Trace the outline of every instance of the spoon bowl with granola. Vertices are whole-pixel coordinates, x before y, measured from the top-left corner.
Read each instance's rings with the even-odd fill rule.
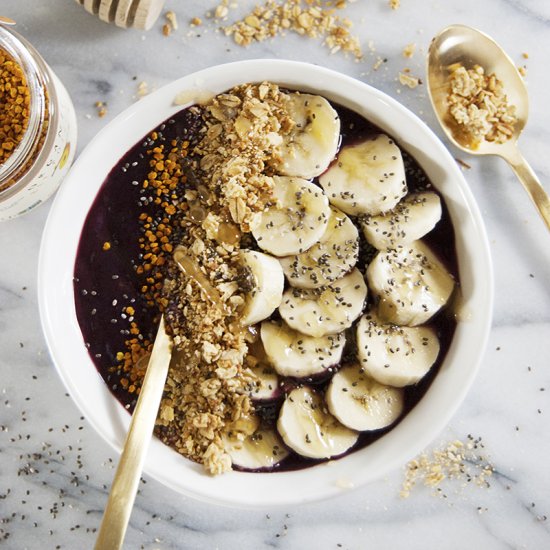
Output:
[[[517,143],[518,139],[526,124],[528,116],[528,94],[522,76],[512,60],[494,40],[482,32],[464,25],[453,25],[442,30],[432,41],[428,55],[428,89],[433,108],[443,130],[451,142],[465,152],[475,155],[493,155],[500,156],[509,163],[534,203],[546,225],[550,230],[550,200],[536,175],[520,152]]]

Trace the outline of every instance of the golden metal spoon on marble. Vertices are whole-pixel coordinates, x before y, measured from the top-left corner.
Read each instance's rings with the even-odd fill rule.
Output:
[[[164,317],[161,319],[146,373],[132,418],[112,485],[94,550],[116,550],[121,549],[134,502],[148,447],[153,434],[153,430],[166,380],[171,357],[172,341],[165,330]]]
[[[473,155],[498,155],[508,162],[521,182],[537,208],[546,225],[550,231],[550,200],[536,175],[518,149],[517,140],[527,121],[528,115],[528,94],[524,83],[514,63],[496,42],[485,34],[473,28],[461,25],[454,25],[444,29],[433,39],[429,49],[428,60],[428,88],[431,101],[438,119],[448,138],[460,149]],[[503,143],[492,142],[484,140],[472,146],[471,141],[461,132],[449,111],[448,98],[450,73],[459,64],[468,69],[478,65],[484,68],[486,74],[494,73],[503,84],[509,103],[515,106],[517,122],[514,124],[512,137]]]

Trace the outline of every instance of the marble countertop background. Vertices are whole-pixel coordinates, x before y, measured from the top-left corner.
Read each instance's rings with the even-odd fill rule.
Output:
[[[483,453],[496,469],[487,488],[457,480],[443,483],[443,496],[424,486],[415,487],[408,499],[400,498],[403,470],[331,501],[285,509],[240,510],[216,507],[184,498],[144,476],[126,538],[126,548],[245,549],[335,549],[398,548],[415,549],[550,549],[550,473],[550,236],[505,162],[491,158],[466,158],[446,142],[452,153],[472,166],[464,172],[483,213],[492,249],[495,272],[496,296],[493,329],[478,378],[453,420],[434,443],[434,449],[454,439],[466,440],[469,434],[483,439]],[[358,0],[345,8],[366,53],[361,63],[340,54],[330,55],[318,41],[291,35],[240,49],[204,15],[216,2],[167,0],[166,7],[176,12],[180,27],[169,37],[162,36],[160,20],[149,32],[123,30],[99,22],[70,0],[1,0],[1,14],[18,20],[17,30],[37,48],[65,84],[75,104],[79,125],[79,150],[117,114],[137,99],[137,84],[145,80],[151,90],[190,72],[221,62],[252,58],[288,58],[321,64],[367,82],[401,101],[442,137],[429,105],[425,84],[411,91],[397,82],[398,71],[408,67],[414,75],[423,76],[426,50],[432,36],[447,24],[462,23],[478,27],[499,41],[518,65],[526,65],[531,102],[530,121],[520,141],[524,153],[550,192],[550,111],[547,98],[550,87],[550,3],[537,0],[461,0],[401,0],[401,8],[392,12],[386,0]],[[37,256],[51,201],[24,217],[0,226],[0,548],[92,548],[117,458],[87,423],[65,391],[49,357],[40,326],[36,294]],[[418,46],[412,59],[405,59],[400,52],[410,42]],[[94,102],[106,101],[108,113],[99,119]],[[191,28],[188,21],[196,15],[204,19],[202,27]],[[379,57],[386,60],[377,71],[373,68]],[[239,1],[241,11],[254,2]],[[231,9],[230,19],[240,12]]]

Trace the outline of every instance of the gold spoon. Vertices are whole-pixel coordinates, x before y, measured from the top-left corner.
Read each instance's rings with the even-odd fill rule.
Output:
[[[461,25],[453,25],[444,29],[433,39],[429,49],[428,60],[428,88],[431,101],[438,119],[448,138],[460,149],[473,155],[498,155],[508,162],[534,203],[550,231],[550,200],[536,175],[518,149],[517,140],[527,121],[528,115],[528,94],[524,83],[514,63],[495,41],[485,34],[473,28]],[[449,112],[447,102],[450,68],[458,63],[468,69],[478,64],[485,69],[486,74],[494,73],[503,84],[509,103],[515,106],[517,120],[511,138],[503,143],[491,142],[484,140],[474,146],[458,132]]]
[[[16,23],[15,21],[7,17],[1,16],[0,17],[0,25],[11,26],[15,25]]]
[[[95,550],[117,550],[121,548],[131,513],[143,467],[148,446],[152,436],[153,430],[165,384],[171,357],[172,340],[165,331],[164,316],[161,319],[146,373],[131,421],[115,476],[113,482],[95,546]]]

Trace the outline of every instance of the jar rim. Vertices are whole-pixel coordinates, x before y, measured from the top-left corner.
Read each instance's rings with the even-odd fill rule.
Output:
[[[21,140],[5,163],[0,166],[0,190],[3,183],[12,179],[17,180],[18,171],[22,169],[35,150],[39,138],[47,115],[47,108],[46,83],[41,69],[21,37],[15,32],[0,26],[0,46],[19,66],[23,72],[29,91],[30,99],[28,124]],[[13,188],[16,182],[0,191],[0,195]]]

